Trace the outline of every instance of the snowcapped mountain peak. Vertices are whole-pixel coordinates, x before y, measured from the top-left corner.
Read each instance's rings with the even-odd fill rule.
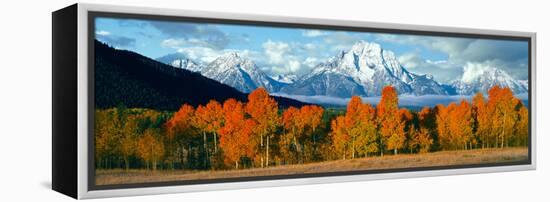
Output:
[[[166,55],[164,56],[156,59],[156,60],[171,66],[178,68],[186,69],[195,72],[200,72],[202,67],[205,66],[201,64],[188,58],[185,54],[179,53],[175,53],[173,54]]]
[[[311,73],[303,77],[298,81],[282,89],[283,93],[291,94],[310,95],[319,95],[343,97],[349,97],[353,95],[370,96],[375,96],[380,95],[382,88],[387,85],[391,85],[395,87],[400,94],[414,94],[418,95],[429,94],[447,94],[444,88],[431,78],[421,77],[407,71],[399,62],[393,51],[384,50],[380,44],[361,40],[356,42],[349,50],[341,51],[335,56],[323,63],[316,66]]]
[[[222,83],[233,87],[241,92],[248,93],[259,87],[263,87],[272,93],[280,93],[292,95],[316,95],[348,98],[355,95],[362,96],[379,96],[384,86],[390,85],[394,87],[399,94],[422,95],[452,95],[456,94],[465,95],[470,95],[480,92],[486,93],[488,89],[495,85],[510,88],[515,94],[528,92],[528,83],[514,78],[501,68],[479,63],[469,63],[465,65],[463,76],[450,84],[443,84],[435,81],[433,76],[429,74],[416,74],[408,71],[399,61],[394,52],[385,49],[378,43],[359,40],[348,49],[338,51],[334,56],[318,64],[307,74],[299,76],[286,74],[271,76],[265,73],[255,62],[239,52],[228,52],[221,55],[208,64],[200,64],[180,53],[172,54],[159,58],[157,60],[175,67],[197,72],[208,78],[216,80]]]
[[[284,83],[282,83],[268,76],[251,60],[245,57],[240,56],[237,52],[230,52],[219,57],[207,65],[201,73],[207,77],[216,80],[233,87],[242,92],[248,93],[262,86],[270,92],[275,92],[279,90]]]
[[[233,87],[242,92],[247,93],[259,87],[263,87],[272,92],[278,91],[283,86],[291,82],[281,82],[266,75],[253,61],[246,57],[244,57],[237,52],[227,52],[206,65],[198,63],[186,57],[184,54],[180,53],[170,54],[156,59],[159,61],[177,68],[181,68],[200,73],[204,76],[222,83]],[[289,76],[286,81],[291,81]]]
[[[361,55],[364,53],[369,54],[380,54],[382,50],[382,49],[381,45],[373,42],[369,42],[362,40],[361,40],[357,42],[351,47],[351,51],[356,54]]]
[[[467,63],[464,69],[464,73],[461,79],[456,81],[451,84],[455,87],[458,94],[473,94],[478,92],[487,93],[488,89],[493,86],[498,85],[502,87],[508,87],[516,94],[528,92],[528,87],[521,82],[515,79],[511,76],[505,71],[501,69],[483,64],[475,63]]]

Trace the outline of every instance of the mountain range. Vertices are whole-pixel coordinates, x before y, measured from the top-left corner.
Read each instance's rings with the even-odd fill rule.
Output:
[[[513,92],[517,94],[524,93],[528,92],[528,82],[525,80],[516,80],[503,70],[494,67],[490,67],[484,69],[477,74],[473,76],[469,77],[463,77],[462,79],[454,81],[452,84],[458,94],[465,95],[469,95],[474,94],[478,92],[486,92],[493,86],[498,85],[502,87],[506,87],[510,88]]]
[[[317,65],[310,72],[299,77],[295,75],[285,75],[269,76],[258,67],[255,62],[234,52],[224,54],[208,64],[202,64],[195,62],[181,54],[172,54],[158,58],[158,61],[175,67],[189,70],[233,87],[242,92],[247,93],[259,87],[265,87],[270,93],[310,96],[324,96],[346,98],[356,95],[368,97],[373,96],[379,96],[383,87],[390,84],[395,87],[399,94],[414,95],[471,95],[477,92],[487,92],[488,88],[497,84],[504,87],[509,87],[516,94],[529,92],[525,81],[516,80],[504,71],[497,68],[485,68],[476,75],[460,79],[447,84],[437,82],[432,75],[412,73],[403,66],[392,51],[383,49],[378,43],[362,41],[357,41],[350,49],[339,51],[336,55]]]
[[[205,104],[212,100],[223,102],[228,99],[233,98],[243,102],[247,101],[247,94],[227,85],[206,77],[196,72],[189,71],[185,68],[191,68],[193,63],[187,60],[182,60],[180,64],[183,68],[176,68],[146,57],[134,52],[115,49],[99,41],[95,41],[94,56],[94,88],[95,106],[99,108],[106,108],[115,107],[121,105],[132,108],[149,108],[161,110],[177,110],[184,103],[196,106]],[[296,106],[297,107],[305,105],[306,103],[283,97],[271,96],[276,100],[280,107]]]

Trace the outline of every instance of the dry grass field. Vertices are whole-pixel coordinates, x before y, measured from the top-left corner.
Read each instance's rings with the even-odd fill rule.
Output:
[[[296,165],[290,165],[265,168],[258,168],[238,170],[214,171],[178,170],[159,170],[155,171],[139,170],[131,170],[127,171],[119,169],[109,170],[96,170],[96,185],[103,185],[124,184],[158,182],[181,181],[187,180],[231,178],[255,176],[285,175],[319,173],[345,171],[370,170],[418,167],[461,165],[493,163],[499,163],[520,161],[528,159],[528,148],[507,148],[505,149],[487,149],[452,151],[445,151],[422,154],[409,154],[387,155],[380,157],[373,157],[349,160],[342,160]]]

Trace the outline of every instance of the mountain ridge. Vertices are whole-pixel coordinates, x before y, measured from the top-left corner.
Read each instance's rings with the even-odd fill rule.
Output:
[[[149,108],[163,110],[177,110],[183,104],[189,104],[194,106],[203,105],[211,100],[215,100],[221,103],[230,98],[234,98],[243,102],[247,101],[247,94],[241,92],[229,86],[212,79],[205,77],[199,73],[180,68],[176,68],[146,57],[131,51],[116,49],[96,40],[94,44],[95,57],[94,82],[94,100],[96,108],[107,108],[119,106],[121,104],[133,108]],[[287,98],[276,96],[272,96],[278,103],[280,107],[297,106],[302,106],[306,104],[302,102]]]
[[[522,93],[528,91],[525,82],[515,80],[502,70],[500,74],[505,76],[507,81],[499,82],[487,79],[488,84],[453,81],[448,83],[441,83],[435,80],[432,75],[412,73],[402,65],[392,51],[384,49],[377,43],[360,40],[353,45],[347,50],[342,50],[333,56],[313,67],[310,73],[298,76],[292,74],[269,76],[264,72],[250,59],[240,56],[235,52],[223,55],[208,64],[199,64],[200,68],[190,64],[197,64],[183,55],[179,58],[168,60],[159,58],[163,63],[197,72],[207,77],[231,86],[242,92],[249,92],[252,88],[263,87],[272,93],[277,93],[314,96],[318,95],[340,97],[350,97],[354,95],[363,96],[379,96],[382,88],[387,85],[393,85],[400,94],[419,95],[470,95],[480,91],[485,92],[488,88],[483,86],[499,84],[506,87],[510,87],[516,93]],[[225,70],[232,70],[231,73]],[[233,56],[228,59],[228,55]]]

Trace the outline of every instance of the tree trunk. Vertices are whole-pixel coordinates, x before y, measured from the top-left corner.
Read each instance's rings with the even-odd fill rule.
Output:
[[[316,144],[316,139],[315,132],[315,128],[313,128],[312,130],[313,142],[315,146]]]
[[[397,150],[398,149],[394,148],[394,155],[397,155]]]
[[[217,152],[217,136],[216,132],[213,133],[214,143],[214,154],[218,153]]]
[[[208,155],[206,139],[206,134],[203,130],[203,139],[204,155],[204,167],[206,168],[208,167],[207,163],[208,165]]]
[[[238,161],[235,161],[235,168],[238,169]]]
[[[127,156],[123,159],[125,159],[125,168],[127,172],[129,169],[129,158]]]
[[[189,149],[187,153],[187,160],[186,158],[188,165],[190,162],[191,157],[192,153],[191,155],[192,148],[190,143],[188,146]],[[183,168],[183,163],[182,165]],[[182,161],[183,162],[183,158]]]
[[[501,148],[504,148],[504,142],[505,142],[505,139],[506,139],[504,135],[504,132],[503,132],[503,136],[501,141]],[[503,130],[504,131],[504,130]]]
[[[297,136],[293,135],[293,142],[295,150],[298,151],[298,149],[296,137]]]
[[[501,137],[502,139],[501,148],[505,147],[504,146],[505,132],[505,130],[504,129],[506,125],[505,126],[506,122],[506,115],[505,113],[502,117],[503,119],[503,123],[501,127],[502,127]]]
[[[150,150],[151,148],[151,152],[150,154],[151,156],[150,155],[152,162],[153,160],[152,161],[153,157],[153,146],[151,143]],[[153,165],[153,170],[157,169],[156,168],[155,163],[154,161],[153,163],[152,167]]]
[[[354,145],[355,141],[355,137],[353,137],[352,140],[352,159],[354,159],[355,155],[355,143]]]
[[[264,165],[264,158],[262,153],[261,155],[261,151],[263,147],[263,133],[259,136],[261,136],[260,147],[260,154],[261,158],[260,156],[261,160],[260,158],[261,162],[261,166],[263,169]]]
[[[264,167],[268,167],[269,165],[269,142],[270,138],[268,135],[266,138],[266,166]]]

